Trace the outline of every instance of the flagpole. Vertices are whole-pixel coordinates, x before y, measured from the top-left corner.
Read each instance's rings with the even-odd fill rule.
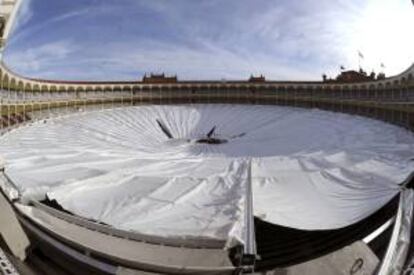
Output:
[[[362,53],[360,52],[362,51],[358,51],[358,61],[359,69],[362,70],[361,63],[361,61],[364,57]]]
[[[380,65],[382,73],[384,73],[385,66],[384,63],[381,63]]]

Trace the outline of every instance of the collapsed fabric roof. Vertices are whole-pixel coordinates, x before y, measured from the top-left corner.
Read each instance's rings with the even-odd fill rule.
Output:
[[[169,237],[201,237],[243,242],[246,220],[249,184],[252,188],[254,214],[265,221],[293,228],[308,230],[340,228],[354,223],[370,215],[390,200],[400,189],[399,184],[413,171],[414,137],[410,132],[392,125],[361,117],[316,110],[271,106],[213,105],[184,105],[180,106],[141,106],[76,114],[38,123],[12,131],[0,139],[0,153],[7,161],[6,172],[18,187],[24,199],[42,199],[46,195],[73,213],[123,229],[148,234]],[[226,141],[221,144],[198,143],[210,133],[213,138]],[[174,138],[169,138],[166,131]]]

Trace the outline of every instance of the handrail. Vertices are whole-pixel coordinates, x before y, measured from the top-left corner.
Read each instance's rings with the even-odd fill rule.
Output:
[[[399,207],[392,235],[385,255],[378,271],[377,275],[396,275],[402,273],[409,252],[408,250],[410,245],[411,231],[413,224],[414,202],[414,190],[404,189],[401,193]]]
[[[208,249],[224,249],[226,241],[203,238],[169,238],[126,231],[117,229],[107,225],[97,223],[81,217],[72,215],[58,210],[36,201],[31,201],[30,204],[39,209],[55,217],[85,228],[109,235],[126,239],[153,244],[176,247]]]

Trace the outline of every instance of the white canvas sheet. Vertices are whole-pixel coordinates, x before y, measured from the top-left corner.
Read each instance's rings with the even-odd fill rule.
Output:
[[[409,131],[382,122],[360,117],[323,111],[271,106],[213,105],[185,105],[181,106],[152,106],[134,107],[78,114],[38,123],[14,131],[0,138],[0,153],[6,160],[6,173],[19,187],[24,199],[41,199],[47,194],[49,198],[56,199],[66,210],[123,229],[154,235],[173,237],[202,237],[229,240],[242,239],[245,224],[246,186],[251,180],[253,188],[253,208],[255,215],[272,223],[306,230],[339,228],[352,224],[372,214],[399,192],[399,185],[414,169],[414,137]],[[224,145],[197,144],[195,140],[203,137],[216,125],[214,137],[229,140]],[[160,118],[175,138],[170,141],[155,122]],[[251,168],[251,178],[246,175]]]

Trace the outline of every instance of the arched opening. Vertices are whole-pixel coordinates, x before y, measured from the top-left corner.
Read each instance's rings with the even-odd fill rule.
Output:
[[[75,94],[75,88],[70,86],[71,87],[68,87],[66,88],[67,92],[71,94]]]
[[[350,97],[350,88],[347,84],[346,86],[343,86],[342,89],[342,98],[344,99]]]
[[[126,92],[129,92],[133,89],[129,86],[124,86],[122,90]]]
[[[49,91],[48,87],[46,85],[42,85],[41,88],[41,92],[44,93],[48,93]]]
[[[34,101],[39,101],[41,100],[40,93],[40,88],[38,84],[35,84],[34,83],[32,92],[33,98]]]
[[[332,96],[336,98],[340,98],[341,96],[341,87],[337,85],[333,87],[332,92]]]
[[[75,90],[76,98],[79,99],[84,99],[82,100],[86,99],[85,91],[83,87],[77,87]]]
[[[2,80],[2,86],[3,90],[7,90],[9,87],[9,78],[7,74],[5,74]]]
[[[359,89],[360,89],[360,95],[359,97],[363,99],[367,99],[369,96],[369,94],[368,89],[366,85],[361,85]]]
[[[414,79],[412,74],[410,74],[412,73],[408,74],[407,81],[408,86],[413,87],[414,87]]]
[[[32,92],[32,87],[30,83],[26,83],[24,91],[25,90],[27,92]]]
[[[10,90],[15,91],[17,90],[17,86],[16,81],[13,77],[10,81],[9,86],[10,84],[9,88]]]
[[[33,87],[33,92],[38,93],[40,92],[40,88],[38,84],[35,84]]]
[[[399,80],[394,80],[393,83],[394,86],[398,86],[400,84]]]
[[[356,85],[352,85],[351,88],[351,98],[352,98],[354,99],[358,97],[359,89],[358,91],[358,86]]]
[[[62,94],[67,92],[65,87],[63,86],[59,86],[58,88],[58,92]]]
[[[53,94],[53,97],[57,98],[61,101],[64,101],[68,99],[65,88],[64,86],[52,86],[50,89]]]
[[[376,89],[374,84],[370,84],[368,88],[368,96],[370,99],[374,99],[376,95]]]

